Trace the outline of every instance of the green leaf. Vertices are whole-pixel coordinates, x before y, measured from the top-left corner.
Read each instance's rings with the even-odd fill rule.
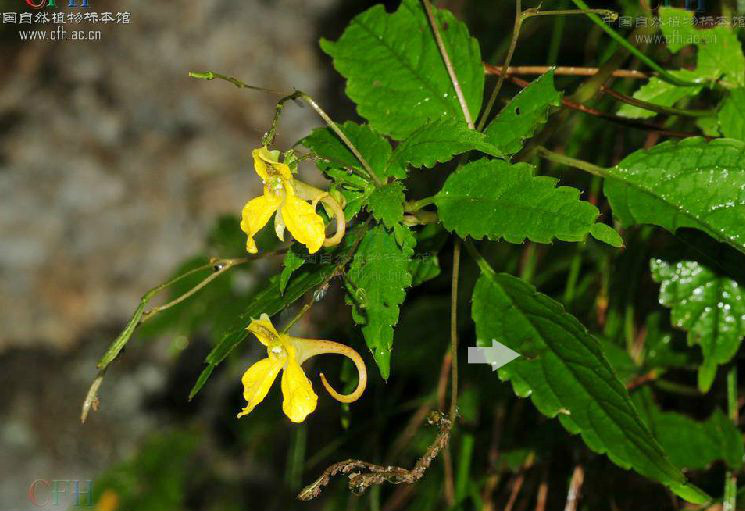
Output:
[[[593,225],[589,233],[596,239],[616,248],[620,248],[624,247],[624,241],[620,234],[613,228],[603,223],[599,222]]]
[[[301,267],[306,261],[306,257],[297,252],[295,248],[298,244],[293,244],[285,255],[283,262],[283,269],[279,278],[279,288],[280,294],[283,294],[293,273]]]
[[[647,150],[640,150],[628,156],[615,167],[607,170],[604,191],[610,202],[614,214],[624,227],[647,223],[656,225],[673,232],[682,227],[690,227],[700,229],[716,239],[745,252],[745,169],[745,143],[728,139],[720,139],[708,142],[697,136],[677,142],[666,142]]]
[[[688,331],[688,345],[700,345],[704,360],[699,369],[698,385],[702,392],[708,391],[716,374],[716,367],[732,359],[745,335],[745,291],[734,280],[720,276],[706,267],[695,261],[680,261],[673,264],[657,259],[651,261],[652,278],[660,284],[660,303],[671,309],[671,322],[677,327]]]
[[[532,136],[539,127],[545,123],[552,108],[560,105],[562,94],[554,88],[554,71],[550,70],[535,80],[514,97],[499,113],[486,128],[485,133],[487,142],[494,144],[504,153],[510,155],[514,154],[521,150],[524,141]]]
[[[745,141],[745,88],[742,87],[731,91],[729,96],[725,99],[719,112],[718,117],[721,130],[724,136],[727,137]]]
[[[409,266],[412,253],[410,248],[400,248],[394,235],[380,225],[369,230],[358,247],[347,274],[347,282],[352,289],[353,315],[357,323],[363,323],[362,332],[368,347],[370,348],[377,363],[383,378],[387,379],[390,373],[390,362],[393,339],[393,327],[398,323],[399,307],[405,299],[406,289],[412,282]]]
[[[729,27],[720,25],[704,30],[698,29],[694,21],[694,12],[688,9],[665,7],[659,7],[660,26],[668,48],[672,53],[676,53],[685,47],[692,45],[697,47],[697,65],[695,71],[699,78],[714,80],[724,75],[725,79],[739,85],[745,85],[745,56],[743,56],[742,47],[735,32]]]
[[[697,29],[693,22],[694,12],[686,9],[659,7],[660,26],[669,50],[675,54],[686,46],[693,45],[697,47],[697,64],[694,70],[671,71],[672,75],[682,80],[705,83],[718,79],[724,75],[725,79],[739,85],[745,85],[745,61],[740,44],[734,31],[727,27],[721,26],[703,30]],[[633,94],[634,98],[663,106],[672,106],[680,100],[697,95],[703,88],[695,86],[678,86],[654,77]],[[624,103],[618,111],[619,115],[631,118],[645,118],[654,117],[657,113]]]
[[[633,398],[638,410],[642,413],[653,434],[669,455],[672,462],[678,467],[690,470],[700,470],[708,468],[714,461],[723,460],[732,470],[740,470],[745,454],[740,432],[720,409],[716,409],[707,420],[700,422],[678,413],[660,410],[653,400],[648,388],[634,394]]]
[[[448,239],[448,233],[438,224],[428,224],[416,233],[416,240],[415,253],[412,258],[410,266],[410,272],[412,276],[412,286],[417,286],[440,275],[441,271],[438,258],[438,254]]]
[[[521,280],[506,274],[496,274],[483,262],[481,275],[474,290],[472,311],[479,346],[490,346],[493,339],[524,355],[498,370],[500,378],[511,381],[515,393],[523,398],[529,396],[540,412],[550,417],[556,417],[569,432],[580,435],[586,444],[596,452],[607,454],[612,461],[623,468],[632,468],[645,477],[657,480],[685,499],[695,503],[705,502],[709,498],[699,490],[687,484],[683,475],[670,461],[637,412],[625,387],[619,380],[601,351],[597,340],[591,336],[576,318],[564,311],[561,305]]]
[[[357,149],[373,170],[379,177],[383,178],[391,176],[401,178],[405,177],[405,172],[402,167],[389,164],[392,149],[389,142],[381,135],[367,125],[362,125],[350,121],[337,125]],[[315,128],[310,134],[299,142],[325,161],[325,165],[321,162],[320,168],[325,171],[329,169],[353,169],[364,172],[364,167],[347,146],[330,128]]]
[[[400,223],[403,219],[405,195],[402,183],[394,182],[375,189],[369,197],[368,204],[373,215],[377,220],[384,223],[388,228],[392,228],[395,224]]]
[[[682,86],[673,84],[656,77],[651,77],[649,81],[637,90],[633,95],[634,98],[645,102],[667,107],[672,107],[681,100],[687,97],[691,97],[696,95],[702,90],[702,86]],[[629,118],[638,119],[643,119],[655,117],[659,113],[625,103],[618,108],[618,115]],[[697,78],[687,71],[671,71],[671,74],[685,80],[689,80]]]
[[[503,157],[502,153],[498,147],[485,141],[485,135],[476,131],[451,118],[444,118],[428,124],[418,129],[398,145],[391,158],[390,164],[401,167],[410,166],[417,168],[431,168],[437,164],[449,161],[453,156],[473,150],[477,150],[496,157]]]
[[[563,186],[556,188],[557,179],[545,176],[532,176],[533,167],[525,163],[511,164],[501,160],[482,159],[465,165],[450,175],[442,189],[435,197],[439,216],[446,228],[457,233],[462,237],[469,236],[478,239],[486,237],[492,240],[503,238],[510,243],[522,243],[526,238],[539,243],[550,243],[555,238],[566,241],[580,241],[589,233],[599,213],[596,207],[590,203],[579,200],[580,191],[575,188]]]
[[[352,20],[338,41],[321,40],[321,48],[333,58],[334,67],[347,79],[346,93],[357,105],[357,112],[378,131],[399,140],[404,139],[421,126],[443,117],[457,119],[465,125],[465,120],[455,91],[437,46],[421,3],[417,0],[404,0],[398,10],[391,14],[387,14],[383,5],[377,5],[360,14]],[[457,19],[449,11],[436,9],[436,21],[473,120],[480,111],[484,85],[484,72],[478,42],[469,35],[466,25]]]
[[[324,284],[335,274],[346,265],[358,241],[364,232],[363,226],[347,231],[342,244],[333,252],[335,263],[305,264],[295,275],[286,287],[284,293],[280,293],[280,276],[273,277],[265,288],[257,293],[240,315],[236,319],[233,325],[213,348],[207,356],[205,361],[207,365],[203,370],[190,393],[189,399],[193,398],[201,389],[209,378],[214,370],[232,351],[236,347],[248,338],[246,328],[252,320],[265,313],[271,316],[276,314],[302,297],[308,292]]]

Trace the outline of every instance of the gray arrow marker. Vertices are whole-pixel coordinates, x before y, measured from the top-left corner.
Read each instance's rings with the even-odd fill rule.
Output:
[[[507,364],[521,355],[504,345],[492,339],[492,347],[468,347],[468,364],[487,364],[491,365],[493,371]]]

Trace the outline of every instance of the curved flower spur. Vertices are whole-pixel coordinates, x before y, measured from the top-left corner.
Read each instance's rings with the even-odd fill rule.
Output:
[[[282,370],[281,387],[283,398],[283,411],[292,422],[301,422],[316,409],[318,397],[312,389],[312,385],[301,367],[304,362],[315,355],[326,354],[339,354],[351,359],[358,371],[358,383],[356,388],[351,394],[341,394],[331,387],[323,373],[319,373],[322,384],[333,398],[344,403],[350,403],[359,399],[366,387],[367,380],[366,367],[360,355],[351,347],[331,341],[301,338],[277,332],[266,313],[257,320],[253,320],[247,329],[256,336],[259,341],[267,347],[267,357],[250,366],[243,375],[244,397],[247,403],[237,418],[250,413],[266,396],[272,384]]]
[[[286,157],[284,162],[279,161],[280,151],[270,150],[265,146],[253,150],[254,168],[264,184],[262,195],[251,200],[244,206],[242,213],[241,229],[247,234],[246,250],[253,255],[259,251],[253,238],[268,222],[272,215],[276,213],[274,227],[279,240],[284,240],[285,228],[299,242],[307,247],[309,253],[313,254],[323,246],[333,246],[339,244],[345,232],[345,218],[342,207],[337,201],[326,192],[296,179]],[[317,202],[322,202],[329,207],[332,216],[336,218],[336,232],[332,238],[326,238],[324,219],[316,211]]]

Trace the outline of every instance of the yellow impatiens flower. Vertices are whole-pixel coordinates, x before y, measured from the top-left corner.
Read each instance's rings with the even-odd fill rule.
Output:
[[[248,414],[265,398],[272,384],[282,370],[281,387],[283,398],[283,411],[292,422],[302,422],[316,407],[318,398],[313,389],[301,366],[307,359],[320,354],[340,354],[349,358],[353,361],[358,371],[358,386],[351,394],[340,394],[332,388],[321,372],[320,377],[323,385],[332,397],[341,402],[349,403],[357,400],[365,390],[367,377],[365,364],[359,354],[353,349],[345,345],[330,341],[300,338],[277,332],[266,313],[257,320],[253,320],[247,329],[257,337],[259,341],[267,347],[267,358],[261,359],[246,370],[242,378],[246,405],[237,417]]]
[[[264,184],[263,195],[249,201],[243,208],[242,215],[241,228],[248,236],[246,248],[249,253],[256,254],[258,250],[253,238],[268,222],[272,215],[276,212],[275,221],[275,230],[280,240],[284,240],[285,227],[296,240],[306,246],[311,254],[319,250],[325,239],[325,227],[323,219],[316,212],[316,203],[328,194],[294,179],[290,168],[287,164],[279,162],[280,151],[271,151],[264,147],[253,150],[254,168]]]

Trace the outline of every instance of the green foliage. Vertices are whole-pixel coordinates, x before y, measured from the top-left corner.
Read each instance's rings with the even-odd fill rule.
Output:
[[[521,243],[527,239],[541,243],[549,243],[555,238],[566,241],[581,241],[589,233],[598,215],[598,209],[590,203],[579,200],[580,191],[575,188],[563,186],[556,188],[556,178],[533,175],[533,169],[529,164],[521,163],[512,165],[504,161],[482,159],[465,165],[450,175],[442,189],[435,198],[439,216],[445,227],[462,237],[469,236],[475,239],[487,238],[493,240],[503,238],[510,243]]]
[[[383,5],[376,5],[354,18],[338,41],[321,40],[321,48],[333,58],[334,67],[347,79],[346,93],[356,103],[358,112],[375,130],[399,140],[404,139],[426,124],[447,116],[465,123],[456,93],[437,47],[421,3],[417,0],[405,0],[394,14],[387,14]],[[448,11],[438,9],[435,16],[447,50],[463,91],[472,119],[478,115],[483,95],[484,73],[478,42],[469,35],[467,27]]]
[[[310,291],[316,289],[325,283],[341,268],[345,266],[364,230],[363,228],[357,228],[348,232],[342,245],[332,252],[336,255],[334,262],[322,262],[314,264],[307,263],[296,272],[283,292],[280,291],[281,280],[280,276],[273,277],[265,288],[255,294],[220,340],[207,356],[205,361],[207,365],[202,371],[190,393],[190,400],[198,393],[210,377],[215,369],[235,348],[249,337],[246,328],[252,320],[258,318],[261,314],[274,315],[294,303]]]
[[[656,77],[651,77],[649,81],[637,90],[633,95],[634,99],[666,107],[671,107],[680,101],[685,98],[694,96],[702,90],[703,86],[688,86],[673,84]],[[639,119],[643,119],[655,117],[657,113],[647,109],[625,103],[618,109],[618,114],[624,117]],[[686,71],[671,71],[672,74],[683,80],[691,78],[691,73]]]
[[[378,225],[366,233],[359,246],[347,274],[348,285],[351,289],[351,300],[355,313],[355,321],[363,324],[362,331],[367,345],[371,350],[380,370],[381,376],[386,380],[390,373],[390,364],[394,327],[398,321],[399,307],[406,297],[406,290],[412,283],[410,264],[413,251],[411,246],[400,247],[394,235]]]
[[[490,485],[509,471],[522,470],[526,480],[548,472],[549,495],[564,493],[571,457],[594,472],[585,485],[586,510],[611,503],[620,509],[635,509],[631,491],[605,494],[604,477],[620,487],[638,476],[629,473],[621,484],[611,462],[661,483],[691,503],[717,502],[687,482],[680,469],[700,471],[691,476],[706,490],[722,488],[721,474],[708,468],[718,459],[739,471],[744,453],[737,425],[709,403],[710,416],[701,422],[671,409],[694,410],[706,400],[723,400],[715,381],[718,365],[732,362],[745,335],[745,301],[738,271],[745,248],[745,60],[735,33],[724,26],[699,31],[690,24],[692,12],[661,7],[662,31],[680,69],[667,71],[604,24],[602,29],[657,73],[633,95],[657,105],[681,106],[704,90],[695,103],[715,102],[704,113],[673,115],[659,123],[661,138],[696,127],[717,140],[692,137],[635,151],[645,136],[618,131],[612,115],[549,117],[563,101],[552,68],[513,97],[496,98],[504,106],[482,133],[468,126],[480,113],[485,81],[480,47],[464,24],[447,11],[435,9],[436,31],[430,26],[423,1],[403,0],[395,13],[378,4],[354,18],[337,41],[320,43],[346,81],[346,90],[363,121],[329,122],[301,139],[296,160],[312,159],[329,182],[328,193],[344,207],[347,229],[341,245],[311,255],[297,243],[260,243],[260,256],[284,254],[282,269],[254,290],[228,272],[193,297],[158,313],[145,327],[152,333],[206,334],[213,345],[190,397],[200,391],[217,367],[249,337],[245,327],[258,316],[285,313],[301,300],[313,306],[314,334],[325,339],[360,340],[338,316],[333,291],[325,303],[317,303],[328,288],[340,288],[384,381],[370,374],[363,400],[343,407],[319,406],[323,427],[294,428],[284,476],[292,489],[331,454],[348,449],[346,457],[389,460],[423,454],[438,433],[402,427],[400,412],[431,404],[431,395],[441,397],[447,369],[450,327],[460,335],[460,355],[473,343],[473,326],[479,346],[501,341],[522,356],[498,370],[504,385],[484,369],[460,363],[454,402],[460,412],[449,440],[455,468],[453,509],[481,509],[507,500],[508,485]],[[210,256],[244,257],[245,241],[236,218],[225,219],[211,236],[208,254],[185,261],[171,281],[146,294],[127,327],[101,361],[104,370],[147,316],[145,308],[156,293],[169,287],[171,300],[190,292],[213,270]],[[278,441],[276,420],[258,410],[234,428],[250,438],[251,453],[272,451]],[[406,506],[414,510],[441,508],[442,475],[429,471]],[[551,168],[555,175],[536,175],[536,157],[572,164],[593,176]],[[346,394],[356,386],[355,366],[349,362],[334,375]],[[440,255],[460,238],[477,265]],[[598,90],[592,77],[569,95],[587,102]],[[387,490],[371,492],[370,508],[390,508]],[[451,62],[469,110],[465,116],[446,65]],[[642,119],[660,114],[624,104],[618,113]],[[644,267],[653,256],[652,278],[661,285],[658,304]],[[497,461],[484,448],[497,437],[504,447]],[[510,42],[507,30],[487,45],[490,53]],[[597,52],[597,61],[612,64],[612,46]],[[347,505],[347,499],[334,495],[324,505],[330,509]],[[729,415],[734,413],[737,387],[728,385]],[[473,324],[459,312],[471,295]],[[638,2],[622,1],[624,14],[639,13]],[[408,437],[409,447],[398,444],[385,453],[389,439]],[[518,406],[517,397],[529,396],[538,411]],[[641,491],[670,501],[661,487]],[[607,170],[599,166],[630,152],[619,164]],[[275,122],[262,143],[273,146]],[[670,235],[636,224],[654,224],[675,234]],[[441,34],[448,59],[436,43],[435,32]],[[608,456],[587,456],[580,439],[589,449]],[[479,251],[500,265],[496,273]],[[594,161],[584,162],[557,153],[588,157]],[[592,105],[607,110],[611,97]],[[589,235],[612,248],[596,243],[584,243]],[[318,442],[331,447],[309,453]],[[547,125],[539,140],[527,142]],[[296,97],[318,106],[298,91]],[[571,314],[555,300],[562,297]],[[539,151],[523,150],[550,143]],[[569,87],[578,80],[561,79]]]
[[[447,239],[446,232],[439,225],[431,224],[425,227],[416,233],[416,240],[415,253],[411,261],[409,270],[412,276],[412,286],[417,286],[437,277],[441,272],[438,255]]]
[[[632,468],[646,477],[658,480],[680,496],[692,502],[703,503],[708,499],[700,490],[686,483],[682,473],[671,463],[638,414],[626,390],[603,355],[598,343],[574,317],[564,311],[561,305],[519,279],[505,274],[497,274],[484,267],[474,290],[472,312],[479,345],[490,346],[493,339],[524,355],[499,370],[500,378],[511,381],[515,393],[523,398],[528,396],[542,413],[550,417],[556,417],[569,432],[580,434],[587,445],[595,451],[606,454],[615,463],[624,468]]]
[[[300,253],[302,249],[296,249],[297,245],[293,245],[286,253],[283,262],[283,268],[279,278],[279,290],[281,294],[283,294],[293,273],[301,267],[306,261],[309,255]]]
[[[615,229],[603,223],[599,222],[593,225],[589,233],[596,239],[616,248],[620,248],[624,246],[623,238],[621,236]]]
[[[722,134],[727,137],[745,141],[745,87],[741,87],[731,91],[729,95],[724,101],[718,115],[718,119]]]
[[[686,9],[659,7],[660,28],[666,39],[668,49],[674,54],[686,47],[694,44],[697,50],[697,63],[694,70],[685,69],[671,72],[673,76],[682,80],[692,82],[708,83],[721,77],[737,85],[745,85],[745,58],[735,32],[728,27],[720,26],[703,30],[696,28],[693,22],[694,12]],[[637,99],[663,106],[672,106],[682,99],[697,95],[703,88],[699,86],[687,86],[674,84],[657,77],[653,77],[633,95]],[[657,115],[655,112],[624,103],[618,111],[619,115],[632,118],[648,118]]]
[[[384,223],[388,228],[392,228],[403,220],[405,195],[403,184],[396,182],[379,187],[373,191],[368,200],[370,209],[374,217],[379,221]]]
[[[740,470],[745,453],[739,431],[720,409],[716,408],[709,418],[704,421],[697,421],[679,413],[659,410],[647,388],[634,394],[634,402],[655,437],[669,455],[672,462],[678,467],[691,470],[700,470],[708,468],[714,461],[723,460],[732,470]]]
[[[745,292],[734,280],[719,275],[695,261],[680,261],[673,264],[657,259],[651,261],[652,276],[656,282],[660,283],[660,303],[671,309],[671,320],[674,325],[687,331],[689,345],[700,345],[704,360],[699,369],[698,385],[702,392],[708,391],[716,374],[717,366],[728,362],[737,351],[745,334]]]
[[[401,178],[406,176],[403,168],[390,163],[392,149],[389,142],[381,135],[367,125],[362,125],[349,121],[338,126],[369,164],[375,173],[382,178],[391,176]],[[330,169],[353,169],[360,172],[364,172],[364,167],[345,144],[330,128],[317,128],[300,142],[309,149],[321,159],[319,163],[322,170],[326,171]],[[359,186],[359,182],[351,181]]]
[[[485,140],[484,134],[471,129],[451,118],[443,118],[420,127],[398,145],[391,159],[392,165],[432,168],[435,164],[449,161],[453,156],[473,150],[477,150],[490,155],[498,157],[504,156],[498,146]]]
[[[487,127],[485,131],[486,141],[495,145],[505,154],[512,155],[520,151],[525,140],[533,135],[538,128],[545,123],[552,108],[560,106],[562,94],[554,88],[554,71],[552,70],[535,80],[514,97],[498,114]]]
[[[699,229],[745,253],[745,224],[742,220],[745,213],[745,196],[741,193],[745,186],[745,142],[723,139],[706,142],[703,138],[694,137],[678,142],[665,142],[650,149],[637,151],[624,159],[615,167],[607,171],[605,190],[615,216],[625,227],[645,223],[654,224],[673,232],[682,227],[691,227]]]

